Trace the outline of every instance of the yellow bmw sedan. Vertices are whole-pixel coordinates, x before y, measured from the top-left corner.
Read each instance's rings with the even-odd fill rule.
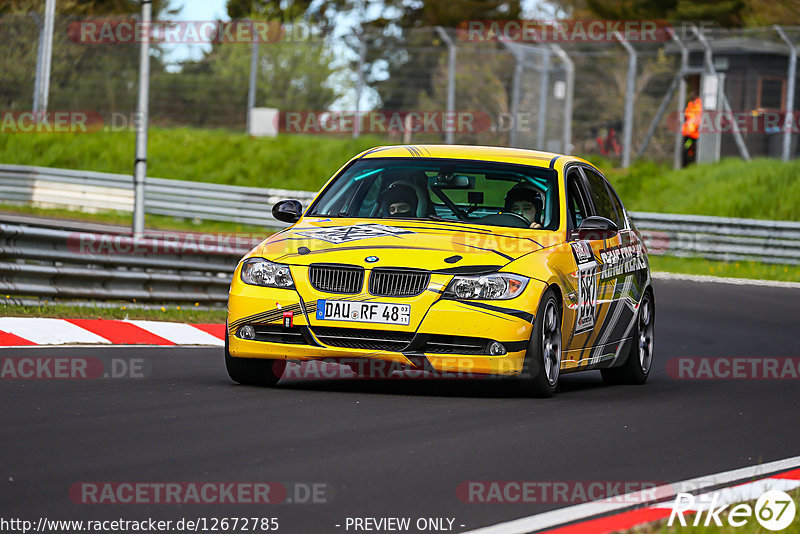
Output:
[[[321,360],[346,364],[355,369],[363,362],[388,362],[400,369],[471,376],[508,376],[522,394],[545,397],[555,394],[561,374],[598,368],[607,383],[644,384],[653,361],[654,298],[645,244],[615,191],[597,168],[580,158],[519,149],[452,145],[410,145],[372,148],[351,159],[329,180],[306,210],[295,200],[284,200],[273,206],[272,215],[292,226],[269,237],[245,256],[236,267],[229,295],[225,361],[230,378],[241,384],[276,385],[290,362]]]

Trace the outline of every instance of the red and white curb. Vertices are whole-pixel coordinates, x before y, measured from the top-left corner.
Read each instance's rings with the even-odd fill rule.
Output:
[[[695,494],[697,503],[709,502],[706,498],[716,493],[716,506],[756,500],[766,491],[777,490],[787,492],[800,487],[800,456],[787,459],[697,478],[644,490],[649,494],[658,496],[659,502],[642,507],[636,507],[630,503],[645,502],[645,492],[636,492],[605,500],[584,503],[486,527],[470,531],[463,534],[524,534],[535,533],[562,534],[580,534],[584,533],[603,534],[628,530],[644,524],[669,518],[676,495],[683,493]],[[698,511],[700,504],[689,509]]]
[[[0,317],[0,347],[44,346],[61,345],[133,345],[180,346],[190,345],[201,346],[224,346],[225,328],[224,324],[188,324],[167,322],[135,320],[68,319],[8,317]]]

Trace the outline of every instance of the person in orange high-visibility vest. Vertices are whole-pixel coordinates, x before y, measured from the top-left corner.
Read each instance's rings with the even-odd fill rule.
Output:
[[[696,146],[699,134],[702,112],[702,105],[701,98],[694,93],[692,93],[684,112],[684,121],[682,127],[682,133],[684,142],[683,147],[683,165],[684,167],[696,160]]]

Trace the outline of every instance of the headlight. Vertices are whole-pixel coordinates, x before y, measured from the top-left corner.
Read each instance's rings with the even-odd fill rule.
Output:
[[[294,286],[292,278],[288,266],[273,263],[261,258],[249,258],[243,264],[241,270],[241,278],[244,283],[259,286],[286,288],[290,288]]]
[[[530,278],[518,275],[501,273],[481,276],[455,276],[451,281],[444,295],[445,297],[461,299],[471,299],[494,300],[511,299],[522,293]]]

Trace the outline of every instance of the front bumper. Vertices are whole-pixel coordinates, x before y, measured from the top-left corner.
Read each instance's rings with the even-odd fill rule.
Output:
[[[358,359],[381,360],[409,368],[435,372],[515,375],[521,371],[525,353],[531,333],[534,312],[547,285],[532,279],[521,296],[504,301],[460,301],[441,298],[441,293],[449,280],[431,280],[430,289],[418,297],[410,298],[374,297],[368,294],[348,295],[318,294],[306,287],[295,289],[281,289],[250,286],[238,281],[238,271],[229,295],[228,312],[228,339],[230,356],[244,358],[284,359],[295,361],[320,360],[340,361]],[[404,326],[320,320],[315,317],[316,301],[321,298],[410,304],[412,308],[411,325]],[[256,340],[241,339],[237,333],[244,324],[254,326]],[[488,355],[488,345],[494,340],[504,345],[506,352],[500,355]]]

